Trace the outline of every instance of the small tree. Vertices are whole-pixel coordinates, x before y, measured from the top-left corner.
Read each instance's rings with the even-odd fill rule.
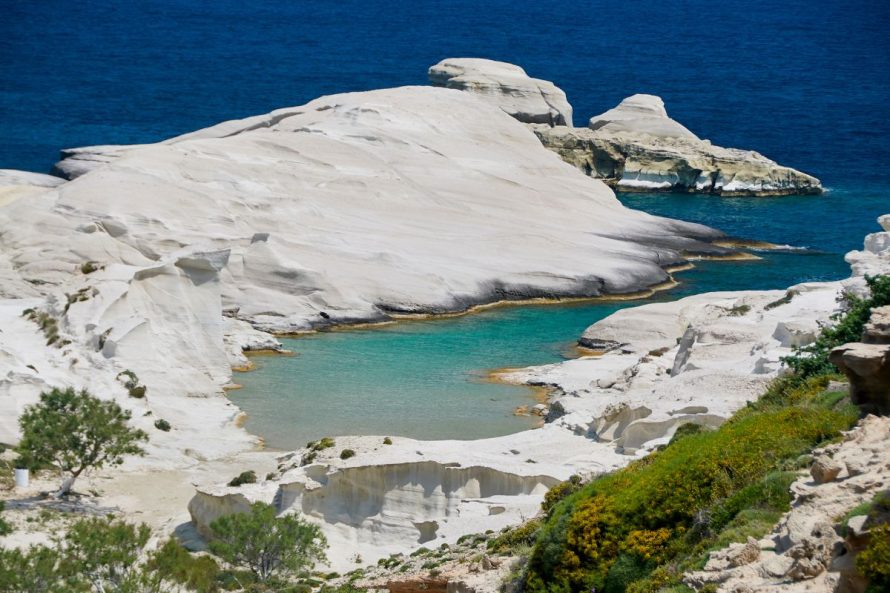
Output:
[[[218,568],[214,560],[208,557],[193,557],[177,542],[169,540],[156,550],[147,553],[146,546],[150,536],[150,529],[144,524],[134,525],[109,517],[79,519],[72,524],[66,534],[53,539],[52,546],[35,545],[23,551],[15,549],[7,550],[0,548],[0,593],[113,593],[216,593]]]
[[[146,524],[133,525],[110,518],[95,518],[83,519],[73,524],[63,538],[57,540],[57,548],[62,550],[61,570],[63,575],[72,577],[79,576],[85,579],[95,591],[117,591],[133,589],[142,577],[136,566],[137,561],[152,532]]]
[[[41,394],[39,403],[27,407],[21,417],[20,424],[23,435],[18,448],[22,463],[27,467],[54,466],[66,475],[56,496],[60,497],[69,493],[76,479],[86,470],[92,468],[98,469],[108,464],[116,465],[122,463],[125,455],[141,455],[145,453],[139,443],[149,438],[143,431],[129,427],[130,412],[124,410],[116,403],[97,399],[84,390],[77,392],[71,387],[64,390],[56,389]]]
[[[210,550],[232,565],[249,569],[259,581],[264,582],[277,575],[285,577],[311,567],[318,561],[324,560],[327,543],[319,527],[294,516],[277,517],[274,506],[260,502],[251,505],[250,513],[241,513],[223,516],[212,522],[210,526],[215,539],[210,543]]]

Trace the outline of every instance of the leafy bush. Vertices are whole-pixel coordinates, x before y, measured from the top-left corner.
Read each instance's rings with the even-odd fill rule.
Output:
[[[63,390],[57,389],[42,393],[37,404],[26,407],[20,418],[22,438],[18,447],[21,467],[35,468],[51,464],[67,476],[56,496],[68,494],[76,479],[86,470],[93,468],[98,469],[108,464],[115,465],[122,463],[125,456],[145,454],[140,444],[148,438],[143,431],[129,427],[130,412],[123,410],[116,402],[98,400],[85,390],[78,392],[71,388]]]
[[[162,431],[166,432],[170,431],[172,427],[170,423],[164,419],[159,419],[154,422],[155,428]]]
[[[876,593],[890,590],[890,524],[885,523],[874,527],[870,531],[870,538],[867,547],[856,557],[856,567],[861,574],[868,579],[869,583],[868,593],[874,592]]]
[[[209,524],[214,538],[210,544],[211,551],[232,565],[249,571],[262,583],[276,576],[287,576],[312,567],[316,562],[324,560],[327,543],[318,526],[307,522],[295,516],[276,517],[275,507],[258,501],[252,505],[249,512],[226,515]]]
[[[335,441],[330,437],[324,437],[317,441],[312,441],[306,444],[307,448],[311,451],[316,452],[326,449],[331,448],[335,446]]]
[[[693,422],[689,422],[680,425],[676,430],[669,443],[673,443],[687,436],[707,432],[710,428]]]
[[[219,589],[217,580],[220,570],[216,561],[208,556],[194,556],[175,540],[169,539],[153,553],[146,565],[148,571],[183,586],[196,593],[216,593]]]
[[[257,476],[253,470],[250,470],[243,472],[231,480],[228,484],[228,486],[235,487],[240,486],[244,484],[252,484],[257,482]]]
[[[100,269],[98,262],[92,261],[88,261],[83,263],[80,267],[80,272],[86,275],[94,272]]]
[[[392,445],[393,443],[392,439],[389,437],[385,437],[383,440],[383,444],[386,445]]]
[[[129,396],[135,398],[139,399],[144,398],[147,390],[147,387],[143,385],[138,385],[128,389]]]
[[[218,590],[217,581],[218,567],[211,557],[192,557],[182,546],[171,540],[156,550],[146,554],[145,547],[151,533],[146,525],[133,525],[108,517],[81,519],[72,524],[66,534],[54,539],[51,546],[36,545],[24,550],[0,548],[0,593],[57,593],[61,592],[94,593],[118,592],[123,593],[170,593],[182,591],[182,586],[195,593],[214,593]]]
[[[581,477],[577,475],[573,475],[567,480],[558,484],[550,489],[545,495],[542,505],[542,509],[547,512],[560,501],[569,495],[579,490],[583,484]]]
[[[646,562],[635,556],[622,554],[616,560],[610,568],[606,576],[603,588],[603,593],[624,593],[630,584],[647,576],[651,569],[648,567]]]
[[[339,456],[341,460],[345,460],[353,457],[357,454],[354,450],[350,449],[347,448],[342,450]]]
[[[497,537],[488,541],[487,548],[493,552],[498,553],[510,553],[518,548],[529,545],[534,543],[538,531],[542,524],[542,520],[538,519],[534,519],[517,527],[504,531]]]

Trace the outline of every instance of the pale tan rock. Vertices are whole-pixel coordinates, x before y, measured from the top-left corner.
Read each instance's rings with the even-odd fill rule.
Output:
[[[810,469],[810,473],[817,484],[822,484],[834,481],[843,470],[843,466],[839,463],[828,457],[820,457],[815,460]]]
[[[753,151],[718,147],[698,138],[687,129],[668,117],[660,98],[647,95],[636,95],[625,100],[617,107],[591,119],[589,129],[578,128],[533,126],[534,130],[543,144],[588,175],[602,179],[618,191],[680,191],[728,196],[759,196],[821,193],[822,189],[819,180],[809,175],[781,165]]]

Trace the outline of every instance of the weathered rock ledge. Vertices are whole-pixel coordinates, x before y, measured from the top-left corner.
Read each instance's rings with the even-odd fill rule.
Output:
[[[533,126],[534,131],[544,145],[558,153],[563,159],[591,176],[602,179],[616,190],[637,192],[662,191],[704,193],[726,196],[761,196],[821,193],[822,189],[819,180],[811,176],[781,165],[753,151],[719,147],[699,138],[685,127],[668,117],[661,98],[650,95],[634,95],[625,99],[616,107],[591,119],[588,128]]]

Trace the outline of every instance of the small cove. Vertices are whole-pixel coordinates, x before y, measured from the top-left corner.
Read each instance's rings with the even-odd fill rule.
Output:
[[[235,376],[243,388],[228,394],[248,415],[246,429],[263,437],[270,448],[291,449],[323,436],[372,434],[430,439],[474,439],[503,435],[533,427],[539,418],[513,416],[515,407],[536,403],[530,389],[491,382],[486,379],[491,369],[554,363],[574,355],[573,345],[586,327],[619,309],[657,300],[671,300],[704,291],[778,289],[800,282],[837,279],[849,274],[842,254],[860,246],[863,234],[877,230],[873,220],[887,206],[879,191],[836,189],[822,196],[757,199],[734,199],[670,194],[648,195],[624,194],[619,197],[626,205],[662,215],[710,224],[731,235],[810,249],[757,253],[762,260],[733,262],[698,261],[693,269],[675,274],[680,286],[641,300],[496,307],[463,316],[405,321],[377,327],[325,332],[281,340],[297,357],[255,356],[256,370]],[[847,206],[857,203],[855,213]]]

